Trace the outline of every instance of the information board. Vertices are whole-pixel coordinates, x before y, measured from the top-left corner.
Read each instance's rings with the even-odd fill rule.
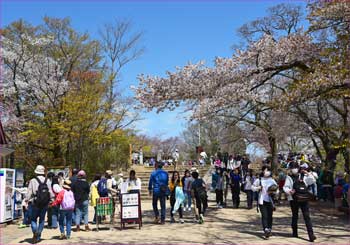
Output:
[[[122,204],[124,207],[128,206],[132,206],[136,205],[137,206],[139,202],[139,194],[137,193],[126,193],[122,195]]]
[[[140,230],[142,225],[141,208],[140,193],[122,193],[120,197],[121,211],[121,229],[125,228],[125,224],[128,223],[134,223],[134,222],[139,224],[139,228]]]

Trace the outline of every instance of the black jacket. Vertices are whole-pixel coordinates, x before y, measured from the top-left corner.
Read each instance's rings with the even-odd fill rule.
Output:
[[[90,188],[89,183],[85,180],[78,179],[73,183],[72,184],[72,191],[73,191],[76,204],[81,204],[85,201],[88,200],[89,196]]]

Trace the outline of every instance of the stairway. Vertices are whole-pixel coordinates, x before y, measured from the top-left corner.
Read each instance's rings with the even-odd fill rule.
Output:
[[[132,165],[129,170],[134,169],[136,173],[136,176],[141,179],[141,200],[150,200],[153,198],[149,195],[148,191],[148,187],[149,179],[151,174],[155,169],[154,167],[150,167],[137,165]],[[210,164],[202,167],[196,166],[199,172],[199,176],[202,177],[207,173],[210,168]],[[190,166],[186,166],[180,165],[181,166],[177,166],[177,170],[180,174],[181,179],[182,178],[186,169],[190,169],[191,167]],[[164,165],[163,170],[167,171],[169,175],[169,180],[172,176],[172,172],[174,171],[174,167],[172,166],[165,166]],[[124,177],[125,181],[129,176],[129,172],[123,172]]]

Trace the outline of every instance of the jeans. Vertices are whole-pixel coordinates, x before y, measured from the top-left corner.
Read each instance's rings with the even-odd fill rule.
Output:
[[[170,200],[171,209],[170,212],[171,217],[175,216],[174,215],[173,212],[175,203],[176,201],[175,197],[171,197]],[[181,220],[183,217],[183,211],[182,206],[181,204],[178,210],[180,218]]]
[[[32,205],[31,224],[31,228],[33,233],[37,233],[37,238],[40,239],[41,239],[41,234],[44,228],[45,218],[46,213],[47,211],[47,207],[41,208],[39,208],[34,205]],[[38,219],[39,217],[39,224],[37,223]]]
[[[247,198],[247,205],[248,209],[251,209],[253,206],[253,191],[251,190],[246,190]]]
[[[59,206],[54,206],[53,208],[52,206],[51,213],[51,228],[57,228],[58,226],[58,222],[59,210]]]
[[[191,195],[191,191],[185,191],[186,199],[187,197],[185,204],[184,204],[186,208],[186,206],[187,204],[187,207],[191,207],[192,198],[191,200],[192,196]]]
[[[293,235],[297,236],[298,234],[298,214],[299,208],[301,209],[304,219],[308,234],[309,234],[309,236],[313,234],[313,230],[311,221],[310,216],[309,210],[309,206],[308,202],[299,202],[292,200],[290,203],[292,214],[292,225]]]
[[[31,223],[31,217],[32,209],[31,204],[28,204],[28,205],[27,209],[23,208],[23,220],[22,224],[25,225],[30,225]]]
[[[165,195],[157,195],[153,194],[152,201],[153,210],[156,217],[159,217],[159,212],[157,204],[158,204],[158,200],[160,200],[161,212],[161,221],[165,221],[166,210],[166,206]]]
[[[88,225],[88,210],[89,202],[90,201],[86,200],[82,202],[84,203],[76,204],[76,219],[75,221],[77,226],[80,225],[81,218],[82,220],[83,218],[85,226],[86,225]]]
[[[65,228],[64,230],[65,222],[66,224],[66,236],[69,238],[71,234],[72,218],[73,210],[59,210],[59,226],[61,234],[64,234],[65,232]],[[66,222],[65,221],[66,219]]]
[[[259,207],[261,214],[263,230],[265,231],[265,229],[272,229],[273,213],[273,206],[271,202],[265,202],[264,200],[263,205],[259,205]]]
[[[216,203],[219,205],[223,205],[223,190],[219,190],[217,189],[215,190],[216,194]]]

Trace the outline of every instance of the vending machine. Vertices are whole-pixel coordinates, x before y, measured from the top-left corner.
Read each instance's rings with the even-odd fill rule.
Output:
[[[13,220],[14,208],[14,201],[13,196],[14,196],[15,178],[15,170],[13,169],[1,168],[0,171],[0,223],[4,223]]]
[[[24,197],[24,193],[23,193],[20,191],[19,190],[23,189],[24,185],[24,169],[16,169],[15,174],[15,184],[16,190],[14,193],[14,212],[13,219],[19,219],[21,216],[22,218],[22,201]]]

